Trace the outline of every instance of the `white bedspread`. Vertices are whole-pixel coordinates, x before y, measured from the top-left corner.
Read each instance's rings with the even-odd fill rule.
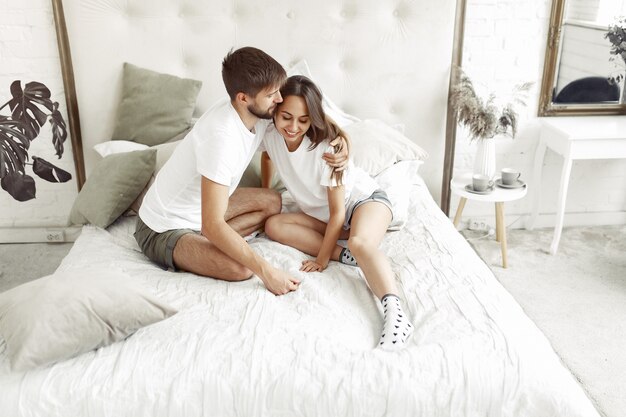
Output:
[[[124,271],[181,311],[176,316],[138,331],[127,340],[46,368],[25,373],[9,373],[3,341],[0,345],[0,416],[342,416],[598,416],[591,403],[540,332],[438,208],[421,180],[411,188],[410,211],[405,229],[387,234],[383,248],[391,259],[401,293],[416,330],[406,349],[393,354],[375,349],[383,322],[377,304],[358,269],[333,262],[324,273],[301,274],[297,270],[305,254],[261,237],[250,242],[254,249],[279,267],[292,271],[303,280],[298,291],[278,298],[267,291],[257,277],[242,283],[228,283],[189,274],[166,272],[150,263],[139,251],[132,237],[134,218],[124,218],[105,231],[87,225],[59,269],[103,269]]]

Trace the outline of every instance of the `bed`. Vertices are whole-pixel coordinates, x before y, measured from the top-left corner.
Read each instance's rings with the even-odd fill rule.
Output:
[[[373,2],[338,4],[322,1],[314,7],[282,1],[252,6],[246,3],[159,1],[147,8],[141,1],[75,0],[64,2],[76,80],[82,140],[74,149],[84,148],[85,190],[100,168],[94,145],[109,141],[121,92],[121,65],[129,60],[164,72],[191,75],[206,71],[195,114],[200,113],[218,96],[215,67],[229,47],[254,42],[284,63],[295,63],[285,56],[306,57],[311,73],[329,95],[327,104],[350,125],[352,114],[362,119],[379,118],[399,132],[423,146],[431,157],[425,162],[398,152],[394,163],[377,164],[375,174],[380,184],[401,184],[406,224],[401,230],[388,233],[382,245],[390,260],[415,331],[406,348],[393,353],[374,349],[383,322],[377,302],[371,294],[359,269],[333,262],[323,273],[302,274],[296,270],[306,255],[258,235],[249,240],[250,245],[273,264],[296,274],[303,282],[297,291],[277,298],[265,289],[258,278],[232,283],[166,271],[151,263],[139,250],[132,235],[137,216],[120,215],[104,227],[87,224],[55,274],[122,274],[137,287],[176,311],[121,338],[73,357],[25,371],[12,370],[7,341],[0,339],[0,416],[509,416],[599,416],[589,399],[539,330],[461,236],[435,202],[441,175],[447,57],[438,48],[449,42],[455,3],[445,1],[435,11],[423,2],[400,2],[391,6]],[[417,93],[433,104],[427,114],[409,118],[412,109],[398,104]],[[225,36],[209,47],[199,36],[208,20]],[[206,48],[200,55],[187,59],[194,71],[186,71],[172,52]],[[390,49],[368,60],[370,47],[356,45],[357,40],[388,45]],[[324,16],[320,39],[296,34],[295,27],[310,29]],[[422,39],[425,30],[433,30],[448,40],[430,45]],[[271,29],[288,38],[280,41],[253,36]],[[283,30],[270,22],[277,17],[297,22]],[[381,153],[365,149],[365,156],[375,165],[380,162]],[[420,56],[398,57],[399,52],[406,54],[416,45],[424,49]],[[335,63],[344,62],[346,77],[336,77]],[[157,55],[147,37],[155,36],[163,53]],[[283,193],[284,210],[295,210],[287,193]],[[239,22],[232,28],[219,19],[227,15]],[[420,70],[411,65],[426,59],[432,64]],[[183,17],[194,16],[179,33]],[[357,100],[347,100],[354,91],[363,93]],[[122,20],[121,10],[136,18]],[[385,82],[367,89],[374,79]],[[100,33],[106,26],[113,35]],[[333,31],[338,25],[347,31]]]
[[[253,248],[276,265],[299,275],[303,281],[299,291],[278,298],[267,291],[258,278],[234,284],[160,269],[142,255],[132,237],[135,217],[122,217],[107,229],[86,225],[68,256],[63,261],[58,270],[114,269],[123,271],[179,310],[175,316],[141,329],[126,340],[26,374],[9,372],[6,358],[0,356],[0,387],[3,415],[178,416],[218,415],[273,416],[277,415],[398,416],[597,416],[592,404],[541,333],[438,208],[417,172],[413,177],[408,222],[401,231],[388,233],[383,245],[398,276],[401,292],[416,330],[406,349],[395,353],[374,350],[382,321],[377,305],[358,269],[333,262],[324,273],[298,274],[297,268],[304,255],[296,250],[271,241],[262,235],[250,241]]]

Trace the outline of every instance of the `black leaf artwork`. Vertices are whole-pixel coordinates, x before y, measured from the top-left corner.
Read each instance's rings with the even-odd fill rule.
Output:
[[[1,179],[0,182],[1,187],[11,195],[16,201],[26,201],[35,198],[36,191],[34,179],[30,176],[18,172],[16,173],[8,174]]]
[[[71,174],[57,167],[45,160],[39,157],[33,156],[33,172],[40,177],[50,182],[66,182],[71,178]]]
[[[10,90],[12,98],[1,106],[0,110],[8,106],[11,112],[10,116],[0,115],[0,184],[16,201],[27,201],[36,197],[36,188],[34,178],[26,174],[26,165],[32,165],[33,174],[49,182],[67,182],[72,178],[71,174],[64,170],[37,156],[32,156],[33,164],[29,163],[28,151],[31,143],[40,133],[43,126],[49,121],[52,133],[52,142],[59,160],[62,156],[64,151],[63,144],[67,138],[67,128],[64,120],[59,110],[59,103],[51,100],[50,90],[43,84],[35,81],[27,83],[24,89],[19,79],[11,83]]]

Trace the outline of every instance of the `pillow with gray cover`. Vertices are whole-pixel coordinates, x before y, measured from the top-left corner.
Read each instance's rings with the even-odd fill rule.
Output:
[[[110,155],[99,161],[76,198],[70,214],[70,221],[74,224],[84,224],[89,223],[103,228],[107,227],[126,211],[143,190],[152,176],[156,165],[157,149],[147,149],[142,151],[125,152]]]
[[[141,328],[174,315],[177,311],[132,282],[133,278],[118,272],[86,270],[60,272],[26,283],[0,294],[0,335],[5,341],[7,354],[13,371],[24,371],[67,359],[80,354],[124,339]]]
[[[202,85],[201,81],[156,72],[127,63],[123,64],[122,98],[119,105],[112,139],[135,141],[150,146],[161,144],[186,131],[192,124],[192,117],[197,97]]]

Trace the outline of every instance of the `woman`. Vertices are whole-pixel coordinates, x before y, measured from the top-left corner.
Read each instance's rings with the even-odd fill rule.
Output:
[[[335,123],[326,116],[322,107],[322,94],[310,79],[303,76],[291,76],[280,90],[283,100],[278,106],[274,114],[274,125],[269,127],[263,141],[264,152],[262,165],[263,183],[267,184],[272,175],[272,160],[283,182],[303,213],[285,213],[272,216],[266,221],[265,232],[271,239],[296,248],[317,258],[303,261],[301,270],[306,272],[323,271],[331,260],[361,267],[371,290],[381,302],[384,313],[384,324],[378,346],[385,349],[396,349],[403,346],[413,331],[413,327],[401,307],[394,275],[386,255],[378,248],[392,220],[392,207],[386,194],[366,172],[349,163],[344,171],[338,171],[324,163],[319,157],[329,150],[337,152],[342,145],[331,148],[328,139],[346,135]],[[344,248],[336,244],[338,239],[348,239],[348,247]]]

